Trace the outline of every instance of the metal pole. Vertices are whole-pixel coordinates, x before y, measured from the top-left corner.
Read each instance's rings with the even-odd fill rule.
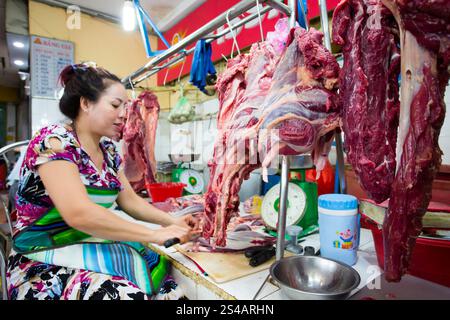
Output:
[[[296,26],[297,14],[297,5],[296,1],[298,0],[288,0],[288,5],[291,12],[291,14],[289,18],[289,22],[290,28],[294,28]]]
[[[258,13],[254,13],[254,14],[248,16],[241,20],[235,24],[232,25],[232,29],[234,30],[250,21],[251,21],[258,17]],[[231,31],[229,27],[219,33],[209,35],[205,37],[203,38],[211,41],[215,39],[217,39],[223,36]],[[260,15],[264,14],[272,9],[270,6],[265,6],[267,7],[263,7],[260,11]]]
[[[282,155],[282,164],[281,172],[280,193],[280,206],[278,219],[277,230],[276,258],[277,261],[283,258],[285,246],[285,230],[286,226],[287,204],[288,191],[289,175],[289,156]]]
[[[326,0],[319,0],[320,12],[320,18],[324,36],[325,47],[331,52],[331,43],[329,31],[328,17]]]
[[[290,7],[284,4],[283,1],[285,0],[268,0],[267,3],[268,5],[272,7],[272,8],[284,13],[288,16],[290,16]],[[259,2],[262,3],[262,1]]]
[[[276,256],[277,261],[283,258],[285,246],[285,235],[286,223],[287,207],[288,191],[289,177],[290,161],[289,156],[282,155],[281,159],[282,161],[281,173],[280,192],[280,207],[277,226],[277,233]],[[288,4],[291,11],[291,15],[289,21],[291,29],[294,28],[296,24],[297,10],[296,0],[289,0]]]
[[[121,79],[123,84],[128,87],[131,80],[135,85],[137,82],[133,80],[137,78],[141,81],[148,77],[147,74],[156,66],[165,60],[168,59],[196,41],[203,38],[226,23],[227,12],[229,12],[228,17],[231,20],[252,8],[257,4],[254,0],[243,0],[233,7],[220,15],[182,40],[151,60],[144,66],[125,78]],[[290,16],[291,11],[285,11],[289,8],[278,4],[277,9]],[[258,4],[268,3],[269,0],[260,0]]]
[[[336,131],[335,136],[336,145],[337,161],[337,165],[336,165],[339,176],[340,193],[346,194],[347,190],[345,175],[344,158],[344,153],[341,133]],[[324,43],[326,48],[331,52],[331,43],[329,29],[328,18],[328,14],[326,0],[318,0],[320,8],[320,15],[321,23],[324,35]]]

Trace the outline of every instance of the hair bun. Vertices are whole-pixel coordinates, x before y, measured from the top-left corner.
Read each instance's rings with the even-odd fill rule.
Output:
[[[64,88],[70,80],[74,77],[76,68],[76,65],[67,65],[61,72],[59,76],[59,81]]]

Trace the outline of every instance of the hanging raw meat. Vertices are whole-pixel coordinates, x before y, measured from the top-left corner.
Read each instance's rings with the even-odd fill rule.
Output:
[[[221,102],[221,114],[231,114],[222,132],[220,132],[215,145],[214,158],[211,162],[211,176],[205,200],[205,212],[203,228],[203,235],[206,239],[213,237],[216,245],[223,247],[226,243],[226,228],[230,219],[238,213],[239,198],[238,193],[242,182],[254,169],[262,166],[266,169],[277,154],[298,154],[312,152],[316,161],[318,172],[324,164],[323,159],[327,156],[333,132],[340,124],[339,111],[336,95],[339,67],[332,54],[321,45],[322,34],[314,29],[308,31],[298,28],[291,31],[289,46],[278,61],[272,47],[266,43],[253,46],[249,58],[249,65],[245,77],[245,91],[237,101],[229,102],[225,94]],[[222,105],[228,106],[233,105],[233,109],[222,112]]]
[[[126,116],[123,133],[124,172],[134,190],[138,192],[145,190],[145,184],[156,182],[155,178],[156,172],[156,162],[154,152],[156,131],[160,107],[156,95],[149,91],[145,91],[138,96],[138,98],[127,105]]]
[[[333,42],[342,46],[344,58],[344,64],[340,74],[340,81],[339,86],[342,108],[343,129],[345,136],[345,146],[347,158],[356,174],[363,189],[377,202],[382,202],[389,197],[395,173],[395,153],[399,112],[398,83],[398,75],[400,71],[400,54],[395,41],[395,37],[398,31],[393,15],[379,0],[345,0],[340,2],[334,12],[333,19]]]
[[[301,28],[291,30],[289,45],[280,60],[272,80],[271,88],[263,104],[259,110],[258,122],[251,130],[258,130],[258,149],[263,169],[263,177],[266,177],[266,169],[279,154],[288,155],[295,155],[307,153],[312,154],[318,175],[325,165],[335,129],[341,125],[337,92],[338,85],[339,67],[334,57],[322,44],[323,34],[312,28],[308,31]]]
[[[241,55],[228,62],[228,68],[219,78],[217,85],[219,96],[220,108],[218,120],[218,136],[215,142],[213,158],[209,163],[210,177],[208,188],[205,197],[205,213],[203,221],[203,235],[204,239],[214,238],[213,247],[226,245],[226,228],[231,218],[238,214],[239,198],[238,193],[243,180],[247,179],[251,171],[259,166],[257,157],[245,151],[250,149],[251,139],[242,139],[241,135],[244,129],[252,126],[257,122],[256,113],[263,102],[270,86],[270,82],[278,59],[271,45],[265,42],[253,45],[248,55]]]
[[[392,11],[399,25],[402,69],[400,120],[396,154],[397,164],[396,174],[392,189],[388,210],[383,225],[385,260],[385,276],[388,281],[399,281],[407,270],[416,239],[422,229],[422,218],[425,213],[431,198],[432,182],[440,166],[442,152],[439,147],[438,140],[445,115],[444,93],[449,79],[448,67],[450,59],[450,0],[415,0],[407,1],[383,0],[384,4]]]
[[[390,281],[399,281],[407,269],[415,242],[422,229],[422,220],[431,197],[432,182],[441,162],[441,151],[438,144],[439,133],[445,116],[444,92],[449,78],[448,67],[450,56],[450,32],[448,26],[450,19],[450,0],[381,0],[385,7],[377,0],[344,0],[338,6],[334,14],[333,29],[333,40],[343,46],[345,63],[341,75],[342,86],[340,92],[344,108],[343,117],[346,144],[349,156],[362,185],[374,200],[380,201],[390,195],[388,211],[383,224],[385,263],[385,278]],[[392,44],[393,38],[400,42],[401,62],[401,84],[398,135],[395,140],[396,127],[389,127],[396,124],[396,86],[397,50]],[[396,141],[395,162],[392,154],[394,141]],[[392,25],[392,17],[396,19],[397,25]],[[373,126],[376,131],[367,130]]]

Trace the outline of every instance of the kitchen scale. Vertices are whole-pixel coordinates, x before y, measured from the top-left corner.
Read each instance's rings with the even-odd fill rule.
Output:
[[[190,163],[199,159],[201,155],[197,154],[169,154],[169,158],[173,163],[178,164],[176,168],[172,170],[172,181],[184,183],[186,186],[183,191],[183,195],[202,194],[204,189],[204,181],[203,177],[201,173],[191,168]],[[187,167],[185,167],[187,163]]]
[[[287,202],[286,227],[293,225],[297,225],[303,228],[303,235],[308,234],[317,229],[318,219],[318,194],[317,183],[305,181],[306,170],[314,168],[311,157],[308,154],[296,157],[292,157],[291,169],[289,172],[289,184]],[[276,234],[280,203],[280,183],[270,189],[263,198],[261,209],[261,216],[266,226],[268,232],[273,235],[277,235]]]

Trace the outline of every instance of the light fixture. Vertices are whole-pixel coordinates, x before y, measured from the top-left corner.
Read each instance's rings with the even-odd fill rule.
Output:
[[[132,1],[128,0],[124,2],[124,4],[122,14],[122,25],[124,30],[127,31],[132,31],[135,29],[136,23],[136,14],[134,5]]]
[[[28,78],[29,74],[28,73],[19,71],[18,73],[21,80],[24,81]]]
[[[17,59],[18,60],[14,60],[14,64],[18,66],[23,66],[25,64],[24,61]]]
[[[18,41],[14,41],[13,44],[14,47],[19,48],[24,48],[25,46],[23,42]]]

